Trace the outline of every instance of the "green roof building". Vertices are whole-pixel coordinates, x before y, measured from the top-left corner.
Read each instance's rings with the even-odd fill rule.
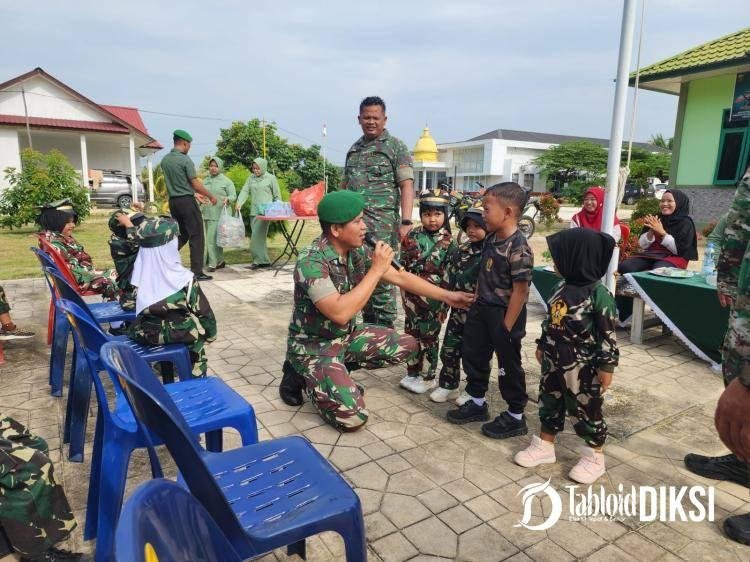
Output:
[[[750,95],[750,27],[703,44],[641,69],[639,88],[656,91],[679,96],[675,130],[670,185],[685,190],[691,197],[694,217],[701,223],[713,220],[728,208],[737,182],[750,164],[750,97],[742,102],[742,92]],[[631,74],[630,86],[635,84],[635,74]]]

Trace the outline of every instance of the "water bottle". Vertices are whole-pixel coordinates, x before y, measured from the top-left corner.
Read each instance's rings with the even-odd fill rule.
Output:
[[[703,262],[702,267],[702,274],[707,277],[713,274],[715,267],[715,247],[713,242],[708,242],[705,250]]]

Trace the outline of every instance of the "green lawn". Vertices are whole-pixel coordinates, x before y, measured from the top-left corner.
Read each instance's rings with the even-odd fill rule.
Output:
[[[38,260],[28,248],[36,245],[35,234],[37,230],[32,225],[21,229],[9,230],[0,230],[0,279],[17,279],[39,277],[41,276]],[[94,210],[91,216],[75,229],[74,236],[91,256],[97,269],[105,269],[113,266],[108,243],[110,232],[107,226],[107,221],[111,211],[107,210]],[[225,258],[228,264],[247,263],[251,261],[248,249],[225,250]],[[302,248],[321,233],[317,221],[306,221],[305,229],[298,245]],[[272,259],[280,254],[284,246],[284,238],[279,234],[268,240],[269,253]],[[181,253],[184,265],[189,266],[189,251],[186,244]]]

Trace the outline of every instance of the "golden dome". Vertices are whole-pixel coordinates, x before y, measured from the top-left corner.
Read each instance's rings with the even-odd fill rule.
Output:
[[[415,146],[413,152],[414,161],[419,161],[438,162],[438,149],[435,141],[431,135],[429,129],[426,125],[422,133]]]

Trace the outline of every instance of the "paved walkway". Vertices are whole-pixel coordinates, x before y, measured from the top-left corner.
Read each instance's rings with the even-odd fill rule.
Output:
[[[636,520],[571,522],[567,520],[568,494],[562,494],[563,518],[547,531],[531,531],[516,526],[524,511],[518,491],[525,485],[548,480],[559,490],[570,483],[566,474],[576,461],[580,442],[570,430],[560,437],[557,449],[558,464],[527,470],[513,464],[512,455],[526,444],[531,436],[496,442],[481,436],[478,423],[455,427],[444,420],[449,406],[431,403],[426,396],[413,396],[396,386],[404,368],[355,372],[355,378],[366,386],[371,419],[362,431],[343,435],[324,424],[308,403],[297,409],[282,404],[277,393],[292,298],[290,271],[252,273],[238,268],[217,272],[214,282],[203,284],[219,320],[219,339],[208,347],[210,368],[252,403],[258,415],[261,440],[295,433],[305,435],[344,475],[360,495],[365,512],[370,559],[388,561],[457,559],[474,561],[507,560],[750,560],[750,549],[723,539],[718,525],[727,514],[750,512],[747,489],[733,484],[715,483],[716,522],[642,523]],[[722,389],[720,378],[675,340],[653,331],[645,346],[630,345],[626,332],[619,332],[622,358],[605,412],[613,435],[606,449],[609,471],[601,483],[610,493],[622,485],[707,485],[712,484],[685,471],[681,459],[689,450],[713,454],[725,452],[713,429],[713,408]],[[59,479],[63,482],[79,523],[83,525],[94,419],[90,417],[87,456],[83,464],[68,463],[60,447],[64,400],[49,397],[47,381],[48,349],[44,343],[48,292],[41,279],[4,282],[18,324],[38,330],[36,340],[6,344],[7,363],[0,368],[0,413],[14,417],[48,440]],[[531,429],[538,431],[536,400],[539,369],[533,354],[542,315],[541,305],[530,304],[528,332],[523,349],[532,399],[528,411]],[[308,541],[309,560],[343,559],[342,541],[334,534],[324,534]],[[136,453],[131,463],[128,493],[149,476],[144,454]],[[539,524],[550,514],[551,502],[533,499],[531,524]],[[69,546],[89,550],[93,545],[82,542],[80,526]],[[492,414],[502,411],[497,388],[491,391]],[[227,433],[225,445],[237,446],[238,437]],[[264,559],[287,559],[280,551]]]

